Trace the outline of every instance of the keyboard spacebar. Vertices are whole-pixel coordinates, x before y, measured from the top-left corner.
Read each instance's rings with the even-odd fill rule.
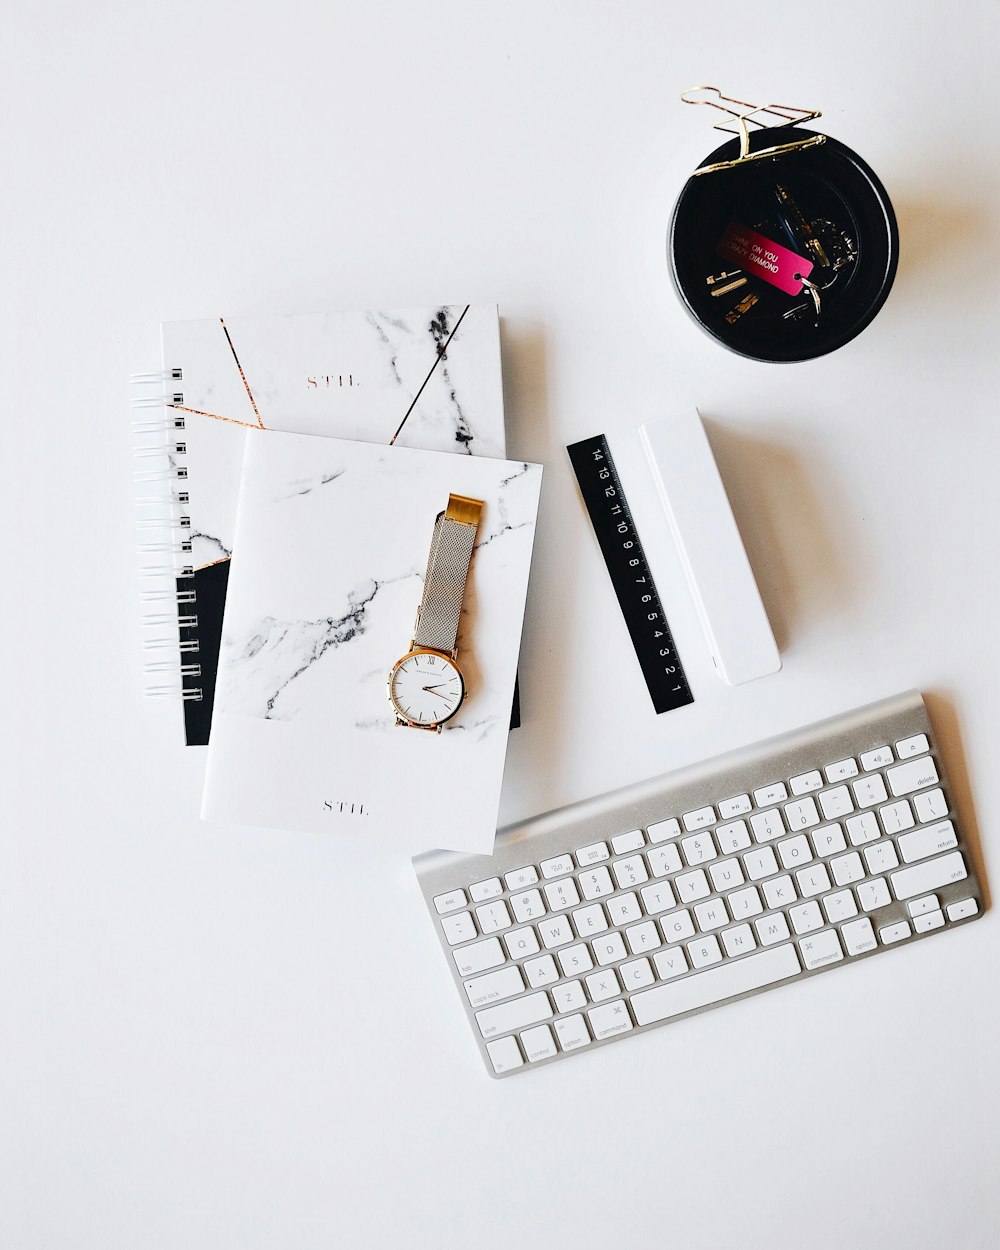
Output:
[[[793,944],[786,944],[731,963],[723,964],[684,979],[632,995],[629,1001],[638,1025],[645,1025],[700,1008],[797,975],[802,970]]]

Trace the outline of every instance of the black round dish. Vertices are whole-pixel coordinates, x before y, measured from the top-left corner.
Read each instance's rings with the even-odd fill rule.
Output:
[[[827,136],[824,143],[772,157],[765,157],[689,178],[675,205],[667,241],[672,278],[687,309],[702,328],[734,352],[762,361],[785,362],[808,360],[833,351],[857,335],[871,322],[887,298],[896,272],[899,246],[896,219],[887,193],[869,166],[846,146]],[[790,296],[753,275],[729,295],[712,295],[723,283],[708,280],[735,268],[715,251],[726,229],[736,221],[802,254],[801,240],[788,235],[789,214],[776,197],[776,185],[785,189],[823,244],[830,268],[815,267],[811,279],[826,284],[820,292],[821,312],[816,316],[810,295]],[[750,151],[800,139],[814,133],[795,126],[761,130],[752,135]],[[740,150],[737,138],[706,156],[703,165],[734,159]],[[747,310],[736,312],[748,295],[754,296]]]

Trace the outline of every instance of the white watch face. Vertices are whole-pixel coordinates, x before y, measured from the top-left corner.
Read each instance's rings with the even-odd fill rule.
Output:
[[[396,711],[408,721],[418,725],[437,725],[449,719],[458,709],[464,694],[464,681],[458,668],[449,658],[439,653],[417,651],[406,656],[394,667],[389,679],[389,694]]]

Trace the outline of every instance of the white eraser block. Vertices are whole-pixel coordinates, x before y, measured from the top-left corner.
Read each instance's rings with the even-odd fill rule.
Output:
[[[640,435],[719,675],[728,685],[739,685],[781,669],[781,660],[711,448],[697,410],[692,410],[640,427]]]

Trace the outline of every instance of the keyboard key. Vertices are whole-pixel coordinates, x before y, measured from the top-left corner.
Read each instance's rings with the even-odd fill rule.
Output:
[[[540,866],[543,876],[548,880],[572,873],[575,869],[572,857],[567,853],[542,862]]]
[[[918,933],[924,933],[944,926],[945,920],[943,912],[940,910],[924,913],[913,918],[913,928]]]
[[[718,892],[725,893],[744,884],[745,879],[739,859],[731,858],[714,863],[709,870],[714,889]]]
[[[813,900],[790,909],[788,913],[794,932],[798,935],[806,934],[822,927],[824,923],[818,903]]]
[[[511,959],[523,959],[538,953],[540,947],[534,929],[529,926],[525,928],[514,929],[505,933],[503,940]]]
[[[580,902],[580,898],[575,880],[571,878],[550,883],[543,888],[548,906],[551,911],[560,911],[575,906]]]
[[[591,1028],[596,1041],[631,1030],[633,1026],[625,1001],[620,1001],[591,1009],[588,1013]]]
[[[924,913],[941,909],[937,895],[931,894],[909,901],[907,905],[907,909],[911,917],[915,917]]]
[[[508,998],[521,993],[526,988],[520,968],[515,965],[506,967],[464,983],[471,1007],[479,1007]]]
[[[605,905],[613,925],[620,927],[640,919],[643,914],[636,893],[630,892],[623,894],[617,895],[609,899]]]
[[[714,808],[710,806],[706,806],[699,809],[683,814],[683,822],[685,830],[690,833],[704,828],[715,823],[716,819]]]
[[[869,772],[894,763],[894,756],[890,746],[882,746],[871,751],[861,753],[860,758],[862,769]]]
[[[798,898],[791,876],[786,874],[763,883],[762,889],[768,908],[772,910],[776,910],[789,905]]]
[[[978,912],[978,904],[975,899],[970,898],[953,903],[947,907],[947,913],[948,919],[953,922],[961,920],[971,916],[975,916]]]
[[[886,800],[888,796],[882,776],[877,773],[869,777],[863,777],[852,783],[852,788],[857,808],[866,808],[874,806]]]
[[[712,899],[694,906],[694,913],[700,932],[710,932],[729,924],[730,920],[725,904],[722,899]]]
[[[829,921],[834,924],[849,920],[858,915],[858,909],[853,894],[849,888],[826,896],[823,900],[823,906]]]
[[[922,862],[894,873],[889,878],[897,899],[905,900],[911,897],[935,891],[945,885],[964,879],[967,873],[961,852],[956,851],[936,859]]]
[[[591,970],[594,966],[589,947],[584,943],[578,943],[559,952],[558,959],[564,977],[577,977]]]
[[[592,1002],[597,1003],[616,997],[622,992],[615,970],[611,968],[607,968],[589,975],[585,978],[589,995]]]
[[[773,849],[769,846],[764,846],[748,852],[742,857],[746,874],[751,881],[756,881],[772,875],[778,872],[778,864]]]
[[[709,935],[688,944],[687,950],[693,968],[697,969],[721,962],[723,957],[721,949],[717,940],[714,935]]]
[[[749,795],[742,794],[722,801],[718,805],[720,819],[727,821],[749,814],[753,808]]]
[[[821,774],[818,770],[813,770],[791,778],[789,784],[793,795],[799,796],[817,791],[822,788],[823,782]]]
[[[634,830],[629,832],[618,835],[611,840],[612,848],[616,855],[624,855],[632,851],[640,849],[645,845],[645,838],[641,830]]]
[[[576,860],[581,869],[609,858],[608,846],[603,841],[580,849],[576,853]]]
[[[626,991],[640,989],[654,983],[655,977],[650,962],[647,958],[641,958],[620,965],[619,973]]]
[[[677,942],[694,935],[694,927],[690,913],[686,908],[660,918],[658,922],[665,942],[670,943]]]
[[[551,1029],[546,1025],[541,1025],[521,1033],[520,1038],[525,1054],[530,1062],[535,1062],[554,1056],[557,1052]]]
[[[476,907],[476,915],[481,929],[484,935],[495,933],[511,927],[513,922],[504,900],[499,900]]]
[[[937,824],[918,829],[899,837],[898,842],[900,852],[904,863],[911,863],[957,846],[957,839],[953,824],[949,819]]]
[[[518,1030],[550,1018],[554,1015],[546,992],[540,991],[529,995],[476,1012],[476,1020],[483,1038],[488,1038]]]
[[[486,1048],[495,1072],[499,1074],[523,1066],[523,1061],[517,1041],[514,1037],[506,1037],[501,1039],[487,1043]]]
[[[669,882],[663,881],[642,888],[640,892],[646,914],[652,916],[671,909],[678,903]]]
[[[677,837],[681,832],[679,823],[675,817],[647,826],[647,834],[652,845]]]
[[[673,842],[665,845],[654,847],[647,852],[647,861],[651,872],[654,877],[659,877],[681,870],[682,863],[677,846]]]
[[[722,854],[730,855],[751,846],[751,839],[749,831],[745,821],[741,819],[724,825],[716,826],[715,835]]]
[[[711,892],[704,870],[699,869],[678,876],[673,880],[679,900],[684,903],[691,903],[707,897]]]
[[[438,914],[443,915],[465,907],[468,901],[464,890],[458,889],[436,896],[433,901]]]
[[[721,935],[726,954],[731,958],[748,953],[756,949],[757,945],[750,925],[745,923],[724,931]]]
[[[751,815],[750,822],[755,840],[759,843],[765,843],[782,836],[787,832],[780,811],[776,809],[769,810]]]
[[[948,803],[940,787],[933,790],[916,794],[913,799],[913,806],[919,821],[925,823],[945,817],[948,813]]]
[[[836,820],[854,811],[854,805],[847,786],[842,785],[833,789],[822,792],[818,796],[824,819],[829,820]]]
[[[609,926],[603,907],[598,903],[572,912],[574,924],[580,937],[587,938],[598,935],[607,930]]]
[[[902,760],[926,752],[929,748],[927,737],[922,733],[904,739],[896,743],[896,750],[898,758]]]
[[[446,916],[441,923],[446,939],[451,946],[469,940],[477,936],[476,928],[469,911],[457,914]]]
[[[687,864],[693,867],[717,858],[716,848],[710,833],[705,832],[683,839],[681,844]]]
[[[536,888],[525,893],[510,897],[510,905],[518,922],[523,923],[537,918],[545,914],[546,910],[540,893]]]
[[[813,831],[810,836],[815,850],[816,856],[820,859],[847,849],[842,828],[837,822]],[[882,835],[875,821],[875,838]],[[846,823],[850,825],[850,820]]]
[[[863,852],[869,874],[874,875],[888,871],[898,866],[898,859],[894,845],[890,840],[886,839],[879,842],[866,846]]]
[[[750,886],[745,889],[735,891],[728,895],[727,901],[734,920],[744,920],[760,914],[764,910],[757,887]]]
[[[830,861],[830,867],[835,883],[839,886],[847,886],[863,879],[867,875],[860,856],[856,851]]]
[[[906,762],[886,771],[886,777],[893,797],[899,797],[938,783],[939,777],[933,757],[927,756]]]
[[[631,1005],[637,1024],[644,1025],[667,1019],[795,976],[800,972],[800,963],[791,943],[769,949],[670,984],[659,985],[631,996]]]
[[[599,965],[603,967],[617,962],[625,958],[627,953],[624,941],[620,933],[614,931],[596,939],[591,943]]]
[[[459,974],[464,977],[473,975],[501,965],[507,961],[498,939],[494,937],[452,952]]]
[[[535,989],[542,988],[559,980],[559,974],[552,955],[544,955],[539,958],[528,960],[523,966],[523,971],[529,987]]]
[[[879,936],[884,945],[888,945],[902,940],[911,936],[911,929],[908,922],[903,921],[879,929]]]
[[[678,946],[655,954],[652,960],[656,968],[657,976],[662,980],[669,980],[688,971],[688,964],[683,948]]]
[[[866,916],[843,925],[841,929],[841,936],[848,955],[856,956],[876,948],[877,943],[871,922]]]
[[[783,867],[788,869],[800,866],[811,862],[814,857],[807,837],[801,834],[777,843],[777,850]]]
[[[555,1029],[561,1050],[566,1052],[589,1044],[591,1039],[582,1013],[555,1020]]]
[[[615,892],[609,871],[606,867],[602,866],[580,874],[579,879],[579,884],[585,899],[591,901]]]
[[[503,892],[503,886],[498,876],[487,880],[481,881],[469,886],[469,893],[471,900],[475,903],[484,902],[499,897]]]
[[[649,875],[642,855],[635,855],[628,858],[615,861],[612,867],[619,889],[628,889],[648,881]]]
[[[915,823],[909,803],[905,798],[895,803],[888,805],[879,809],[879,817],[886,834],[892,834],[898,833],[913,827]]]
[[[810,828],[820,823],[820,816],[814,800],[810,795],[787,804],[783,808],[788,829],[794,830]]]
[[[788,794],[785,785],[781,782],[775,782],[754,790],[754,800],[758,807],[766,807],[787,800]]]
[[[857,894],[860,906],[865,911],[872,911],[885,906],[892,902],[888,886],[884,878],[877,878],[873,880],[863,882],[857,886]]]
[[[646,950],[653,950],[661,945],[660,934],[655,924],[651,921],[647,921],[638,925],[632,926],[625,930],[625,935],[631,954],[638,954]]]
[[[784,914],[780,912],[775,913],[761,917],[754,922],[760,944],[765,947],[790,938],[787,921]]]
[[[811,970],[843,959],[843,950],[836,930],[830,929],[802,939],[798,944],[805,968]]]
[[[574,940],[575,935],[565,915],[560,915],[540,921],[537,928],[545,948],[551,950]]]
[[[512,892],[522,890],[538,882],[538,875],[536,869],[532,866],[525,866],[505,874],[504,879],[508,890]]]
[[[846,758],[826,766],[825,771],[827,782],[831,784],[841,781],[845,781],[857,776],[859,771],[857,763],[854,758]]]
[[[882,836],[882,830],[874,813],[869,811],[856,816],[849,817],[844,823],[851,841],[852,846],[859,846],[871,841],[876,840]]]
[[[551,992],[557,1011],[561,1014],[572,1011],[577,1011],[586,1005],[587,999],[582,984],[579,980],[574,980],[555,987]],[[559,1028],[559,1021],[556,1025],[557,1033]]]

